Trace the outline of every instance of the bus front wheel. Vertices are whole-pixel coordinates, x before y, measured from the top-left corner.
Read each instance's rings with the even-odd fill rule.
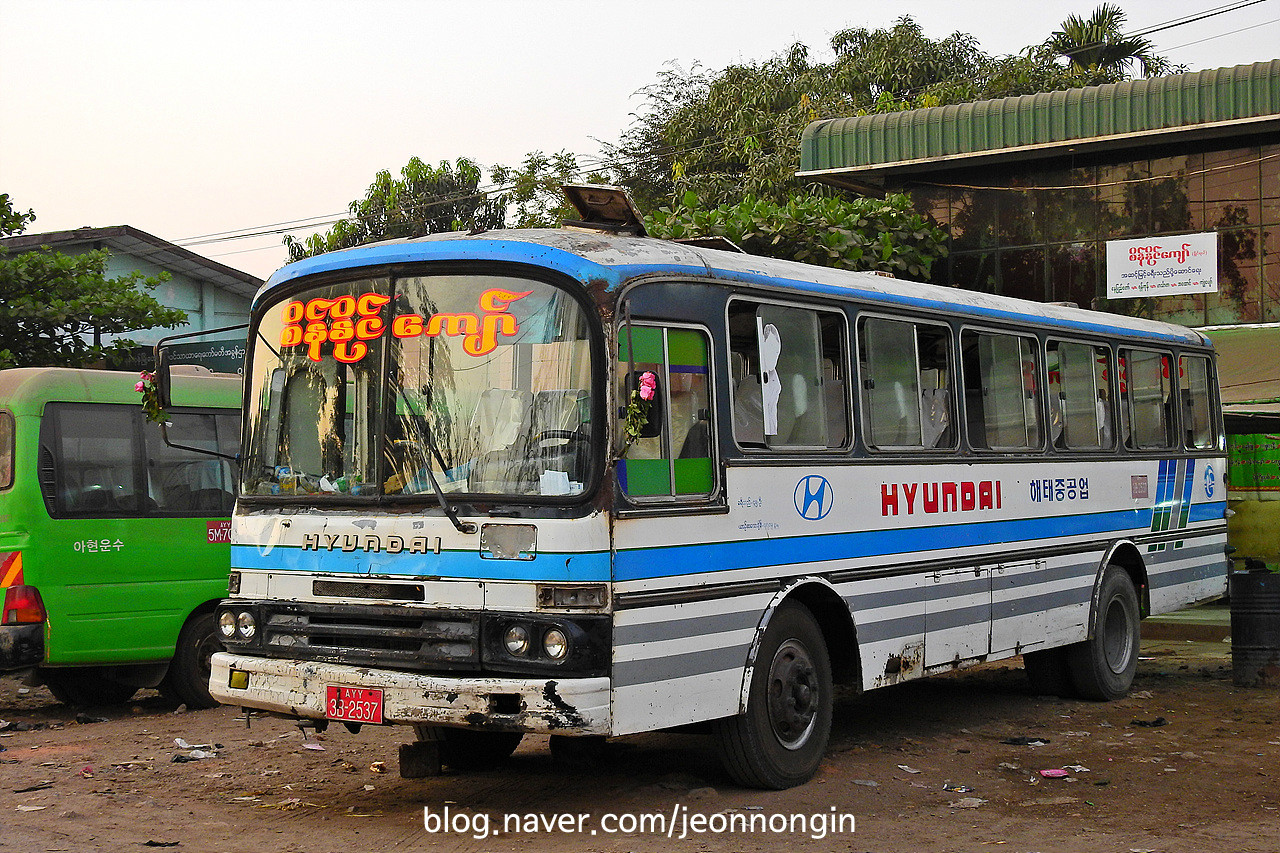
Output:
[[[166,696],[185,704],[192,709],[212,708],[220,704],[210,695],[209,688],[212,655],[224,648],[219,636],[214,613],[201,613],[190,618],[181,630],[175,649],[175,653],[160,687],[161,692]]]
[[[1109,565],[1103,574],[1089,639],[1067,648],[1067,659],[1072,682],[1079,697],[1097,700],[1116,700],[1128,694],[1136,674],[1140,645],[1140,613],[1137,593],[1129,574],[1118,566]]]
[[[745,713],[715,722],[717,749],[729,775],[738,783],[748,787],[779,790],[802,784],[813,777],[825,753],[832,724],[833,690],[829,655],[820,629],[810,610],[796,602],[784,602],[772,616],[758,650],[750,684]]]
[[[439,754],[442,765],[461,771],[476,771],[492,769],[503,762],[512,755],[523,739],[523,732],[488,731],[439,727],[434,730],[435,739],[439,742]]]

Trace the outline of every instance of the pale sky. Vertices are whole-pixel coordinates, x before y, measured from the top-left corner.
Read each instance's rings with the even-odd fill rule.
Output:
[[[38,216],[28,233],[128,224],[264,279],[287,259],[279,234],[193,245],[193,238],[311,218],[334,218],[363,193],[380,168],[397,173],[412,155],[431,162],[467,156],[483,164],[516,164],[531,150],[598,155],[598,140],[615,141],[642,102],[635,92],[653,82],[666,62],[717,69],[734,62],[762,60],[800,40],[825,59],[830,35],[850,27],[881,27],[908,13],[935,39],[957,30],[973,34],[989,54],[1011,53],[1044,40],[1069,14],[1089,15],[1099,0],[904,0],[875,3],[748,0],[536,0],[364,0],[360,2],[247,0],[0,0],[0,192]],[[1150,35],[1159,52],[1195,71],[1280,58],[1280,0],[1262,2]],[[1117,0],[1126,11],[1128,32],[1236,5],[1228,0]]]

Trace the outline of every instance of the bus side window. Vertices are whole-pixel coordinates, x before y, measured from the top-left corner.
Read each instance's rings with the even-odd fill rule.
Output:
[[[144,429],[149,507],[161,513],[205,515],[228,513],[233,509],[235,473],[229,460],[203,455],[167,445],[156,424],[146,423]],[[234,415],[222,415],[206,412],[170,412],[170,440],[179,444],[216,452],[225,452],[226,439],[220,434],[235,422]]]
[[[1050,340],[1047,345],[1049,434],[1054,446],[1063,449],[1107,449],[1114,446],[1108,350],[1104,347]]]
[[[701,331],[683,328],[646,326],[633,323],[620,329],[617,394],[623,405],[617,416],[620,427],[624,420],[631,393],[644,373],[654,373],[657,397],[649,407],[650,422],[640,436],[633,439],[616,465],[619,482],[624,492],[632,498],[655,499],[705,498],[715,490],[711,432],[711,403],[709,382],[710,350],[707,336]]]
[[[134,420],[135,407],[97,404],[50,403],[41,425],[41,446],[52,448],[56,469],[54,498],[51,513],[53,517],[131,515],[139,512],[138,477],[140,470]]]
[[[847,446],[849,437],[846,371],[847,358],[843,317],[835,312],[734,300],[729,307],[729,334],[734,437],[741,447],[796,448],[838,448]]]
[[[1183,410],[1182,420],[1186,447],[1200,449],[1213,448],[1218,443],[1211,411],[1211,401],[1209,381],[1209,362],[1207,358],[1182,356],[1179,361],[1179,384]]]
[[[1041,445],[1039,415],[1038,369],[1034,339],[1012,335],[965,331],[962,336],[962,358],[966,418],[970,445],[978,449],[1015,450],[1037,449]]]
[[[1124,396],[1130,418],[1131,428],[1128,445],[1136,449],[1172,447],[1172,427],[1174,415],[1172,410],[1171,356],[1165,353],[1140,350],[1123,351],[1127,368],[1127,392]]]
[[[949,330],[944,327],[871,317],[862,319],[859,341],[859,358],[868,445],[879,448],[955,448],[956,434],[953,425],[952,378]]]
[[[0,412],[0,490],[7,489],[13,485],[14,432],[14,421],[12,415],[7,412]]]

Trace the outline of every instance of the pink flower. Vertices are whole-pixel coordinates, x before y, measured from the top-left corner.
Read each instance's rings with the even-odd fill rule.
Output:
[[[145,383],[142,381],[140,381],[135,384],[135,391],[140,393],[144,392],[145,387]]]
[[[146,371],[140,372],[140,378],[144,381],[149,381],[154,378],[154,374],[150,373]]]
[[[656,378],[653,372],[645,372],[640,376],[638,392],[641,399],[647,401],[652,401],[655,395],[656,387]]]

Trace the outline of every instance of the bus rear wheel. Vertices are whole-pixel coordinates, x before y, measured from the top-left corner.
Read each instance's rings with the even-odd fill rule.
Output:
[[[161,692],[170,698],[186,704],[191,709],[213,708],[219,704],[209,693],[212,654],[225,649],[218,635],[216,620],[213,613],[201,613],[190,618],[181,630],[175,649],[175,653],[160,687]]]
[[[96,668],[51,669],[40,671],[44,683],[56,700],[72,706],[99,706],[121,704],[132,698],[139,688],[109,678]]]
[[[756,655],[745,713],[715,722],[715,735],[719,754],[729,775],[738,783],[748,787],[779,790],[802,784],[813,777],[824,755],[831,731],[833,694],[830,659],[821,630],[809,609],[795,602],[786,602],[773,614]]]
[[[1140,645],[1140,613],[1137,593],[1129,574],[1118,566],[1110,565],[1104,570],[1089,639],[1067,648],[1067,660],[1072,682],[1079,697],[1097,700],[1115,700],[1127,695],[1132,685],[1137,668]]]

